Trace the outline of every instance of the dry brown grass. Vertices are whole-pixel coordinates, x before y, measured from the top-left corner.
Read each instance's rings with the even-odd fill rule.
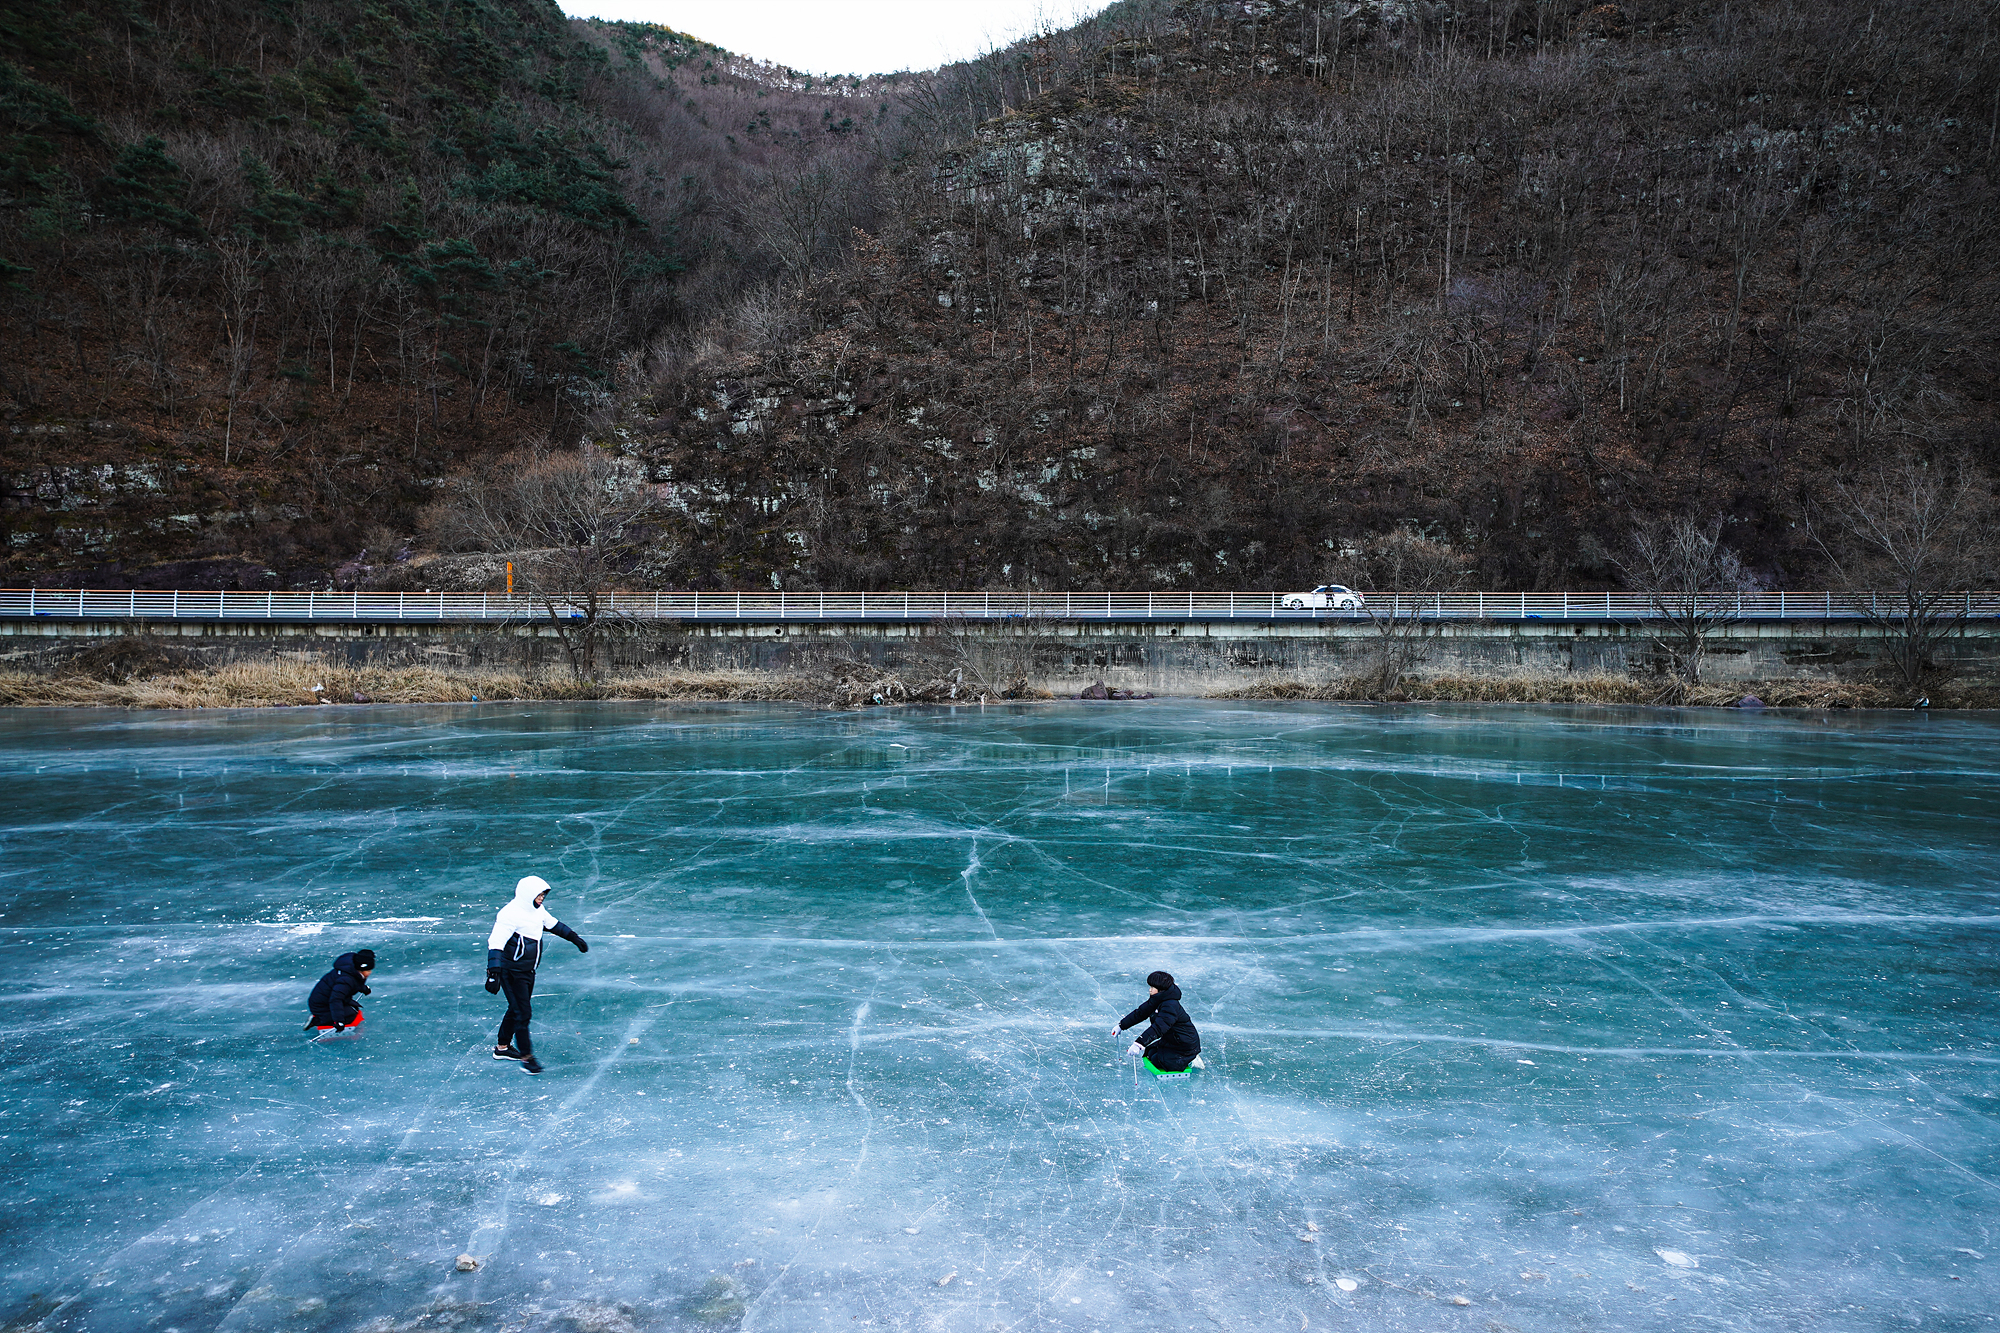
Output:
[[[631,676],[593,685],[562,678],[534,679],[508,672],[448,672],[426,667],[348,668],[301,662],[276,662],[168,672],[122,682],[91,679],[84,676],[0,672],[0,705],[140,708],[273,707],[317,704],[470,702],[474,701],[650,699],[696,701],[789,701],[810,698],[810,686],[800,679],[751,672]]]
[[[1338,678],[1317,682],[1293,680],[1268,682],[1223,693],[1216,697],[1371,702],[1491,702],[1601,704],[1681,704],[1726,708],[1752,695],[1769,707],[1834,709],[1847,708],[1907,708],[1912,701],[1909,690],[1871,682],[1836,682],[1816,680],[1740,682],[1679,691],[1655,679],[1634,678],[1613,673],[1546,673],[1496,677],[1440,677],[1422,680],[1406,679],[1398,691],[1380,693],[1368,679]],[[1934,709],[2000,709],[2000,690],[1990,686],[1945,684],[1930,692]]]
[[[955,676],[926,681],[834,670],[792,675],[746,672],[632,675],[586,685],[564,677],[535,678],[504,671],[446,671],[428,667],[342,667],[302,660],[157,672],[127,680],[104,680],[70,672],[0,671],[0,706],[54,706],[159,709],[496,701],[621,700],[791,702],[850,708],[885,703],[943,702]],[[1907,690],[1867,682],[1775,681],[1710,686],[1676,695],[1656,681],[1610,674],[1549,673],[1500,677],[1445,677],[1405,681],[1401,690],[1385,694],[1358,679],[1276,680],[1216,694],[1218,698],[1318,701],[1651,704],[1680,702],[1700,706],[1729,706],[1752,694],[1769,706],[1796,708],[1902,708],[1911,703]],[[1930,693],[1935,708],[2000,708],[2000,688],[1984,685],[1943,685]],[[972,702],[977,692],[957,684],[956,700]],[[1017,698],[1050,698],[1046,692],[1023,687]]]
[[[107,679],[65,667],[49,674],[0,670],[0,706],[52,706],[160,709],[547,700],[773,701],[851,708],[882,704],[968,702],[998,697],[962,683],[957,675],[909,678],[842,664],[792,676],[753,672],[627,675],[590,685],[564,676],[536,678],[505,671],[447,671],[429,667],[347,667],[295,660],[171,670]],[[1015,698],[1048,698],[1046,693],[1023,687]]]

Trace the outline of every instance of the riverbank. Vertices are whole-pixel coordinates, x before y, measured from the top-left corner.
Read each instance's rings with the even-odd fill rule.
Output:
[[[1822,678],[1732,681],[1686,688],[1658,678],[1603,673],[1457,677],[1404,681],[1399,688],[1384,691],[1366,680],[1340,679],[1316,684],[1300,681],[1277,681],[1213,697],[1363,702],[1506,703],[1553,703],[1738,707],[1748,699],[1767,707],[1819,709],[1908,708],[1920,697],[1928,698],[1930,707],[1941,709],[2000,709],[2000,686],[1942,683],[1921,697],[1902,685],[1879,681],[1835,681]]]
[[[594,684],[561,677],[532,677],[500,671],[449,671],[430,668],[358,669],[303,663],[264,663],[164,672],[115,681],[83,675],[0,672],[0,706],[61,706],[148,709],[249,708],[331,705],[462,703],[529,700],[652,699],[672,701],[799,701],[798,681],[746,672],[693,675],[647,675]]]
[[[1019,684],[1013,689],[986,687],[959,674],[741,671],[631,673],[587,683],[559,674],[422,667],[352,667],[312,661],[283,661],[119,672],[115,664],[103,674],[0,671],[0,706],[184,709],[538,701],[651,700],[674,702],[782,702],[853,708],[921,703],[994,702],[1072,697]],[[1659,679],[1609,673],[1541,673],[1506,676],[1444,676],[1406,680],[1390,691],[1362,678],[1280,679],[1195,696],[1223,699],[1411,703],[1506,703],[1737,706],[1750,697],[1769,707],[1826,709],[1907,708],[1914,701],[1907,690],[1878,682],[1815,679],[1733,682],[1678,691]],[[1936,709],[2000,709],[2000,687],[1944,685],[1929,693]]]

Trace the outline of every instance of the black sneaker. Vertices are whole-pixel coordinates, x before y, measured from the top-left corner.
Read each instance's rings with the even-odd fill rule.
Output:
[[[522,1066],[527,1073],[534,1075],[541,1073],[543,1068],[540,1062],[530,1054],[522,1057]]]
[[[522,1054],[510,1045],[493,1047],[493,1057],[497,1060],[519,1060],[523,1058]]]

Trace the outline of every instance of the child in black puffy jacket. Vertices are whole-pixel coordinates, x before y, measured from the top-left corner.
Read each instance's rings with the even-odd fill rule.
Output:
[[[362,1011],[355,996],[371,994],[367,982],[377,959],[372,950],[364,949],[339,955],[334,961],[333,968],[322,977],[310,993],[308,1004],[312,1016],[307,1028],[340,1030],[362,1021]]]
[[[1171,975],[1163,970],[1148,975],[1149,999],[1123,1018],[1114,1028],[1114,1035],[1121,1035],[1128,1029],[1150,1018],[1150,1023],[1128,1051],[1132,1054],[1144,1054],[1155,1071],[1173,1073],[1201,1067],[1199,1034],[1181,1002],[1182,993]]]

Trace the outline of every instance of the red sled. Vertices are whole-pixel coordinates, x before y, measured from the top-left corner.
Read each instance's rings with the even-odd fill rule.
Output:
[[[317,1031],[324,1033],[342,1030],[350,1030],[361,1025],[366,1015],[358,1009],[352,1023],[345,1025],[345,1029],[338,1028],[333,1025],[313,1025]]]

